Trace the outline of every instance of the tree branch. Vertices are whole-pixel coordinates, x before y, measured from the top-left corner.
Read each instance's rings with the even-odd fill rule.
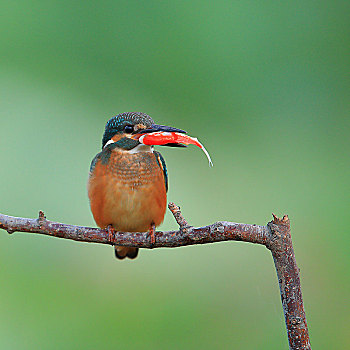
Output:
[[[276,270],[279,283],[282,305],[284,313],[290,348],[291,349],[311,349],[307,324],[303,303],[300,280],[299,271],[296,261],[292,243],[289,218],[286,214],[282,219],[277,217],[273,214],[273,221],[267,223],[271,233],[271,238],[267,243],[267,248],[271,250]]]
[[[132,233],[118,232],[111,234],[108,230],[70,225],[48,221],[41,210],[37,219],[21,218],[0,214],[0,229],[5,229],[8,233],[19,232],[35,233],[79,241],[144,248],[177,247],[189,245],[211,243],[223,241],[242,241],[264,245],[272,252],[278,278],[290,349],[311,349],[300,285],[299,270],[296,263],[291,237],[289,220],[287,215],[280,219],[273,214],[274,219],[265,226],[253,225],[221,221],[207,226],[196,228],[189,225],[182,215],[179,207],[173,203],[169,203],[169,208],[179,226],[179,231],[155,232],[155,243],[147,232],[139,233]]]

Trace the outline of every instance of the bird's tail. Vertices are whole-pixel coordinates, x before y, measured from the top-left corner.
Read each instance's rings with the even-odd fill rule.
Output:
[[[116,258],[121,259],[125,259],[123,258],[127,257],[131,259],[135,259],[137,257],[139,248],[131,247],[119,246],[115,246],[115,254]]]

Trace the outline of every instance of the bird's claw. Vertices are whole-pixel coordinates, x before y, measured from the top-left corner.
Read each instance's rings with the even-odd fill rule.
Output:
[[[113,226],[112,225],[108,225],[106,229],[107,229],[108,235],[108,239],[110,243],[114,243],[115,239],[115,232],[116,232]]]
[[[155,244],[155,225],[153,222],[150,227],[149,233],[150,237],[150,240],[152,245]]]

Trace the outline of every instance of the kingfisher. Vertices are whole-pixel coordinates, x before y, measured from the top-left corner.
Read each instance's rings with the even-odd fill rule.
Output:
[[[189,144],[195,144],[204,150],[211,164],[210,156],[197,139],[186,135],[186,131],[173,127],[156,124],[149,115],[139,112],[128,112],[112,117],[106,124],[102,140],[102,151],[93,158],[90,168],[88,184],[88,194],[91,210],[96,224],[103,229],[107,229],[111,233],[116,231],[125,232],[149,232],[151,241],[155,242],[155,228],[163,222],[167,205],[168,175],[164,159],[160,153],[154,150],[154,145],[177,147],[185,147]],[[134,259],[138,254],[138,247],[115,246],[115,256],[119,259],[129,258]]]

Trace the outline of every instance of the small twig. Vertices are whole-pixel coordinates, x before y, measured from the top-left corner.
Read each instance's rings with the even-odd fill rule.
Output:
[[[185,229],[191,227],[185,219],[182,214],[180,210],[180,207],[176,205],[172,202],[171,201],[168,205],[169,210],[171,211],[176,221],[180,228],[181,229]]]
[[[38,223],[40,227],[44,225],[46,221],[46,216],[45,216],[43,211],[40,210],[39,213],[38,219]]]
[[[150,240],[148,232],[137,233],[117,232],[112,233],[108,230],[70,225],[48,221],[41,210],[38,219],[20,218],[0,214],[0,228],[10,233],[17,231],[41,234],[79,241],[99,243],[111,245],[128,246],[143,248],[176,247],[198,244],[203,244],[224,241],[242,241],[264,245],[272,252],[280,288],[282,304],[285,317],[290,349],[311,349],[300,285],[299,270],[296,263],[291,237],[289,217],[285,216],[281,219],[273,214],[273,221],[269,222],[267,226],[252,225],[222,221],[207,226],[195,228],[189,225],[182,215],[179,207],[173,203],[169,203],[169,208],[180,228],[179,231],[155,232],[155,240]]]

